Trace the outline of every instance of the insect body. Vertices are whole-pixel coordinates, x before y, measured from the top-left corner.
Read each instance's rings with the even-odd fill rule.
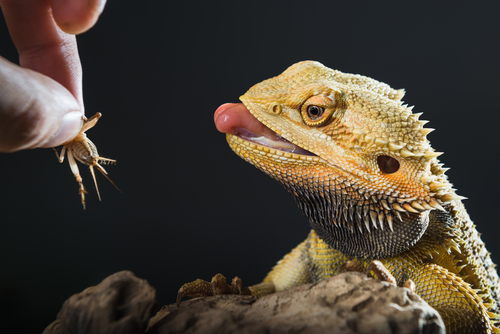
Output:
[[[99,200],[101,199],[93,168],[95,167],[120,191],[121,191],[111,179],[106,175],[108,174],[101,164],[116,163],[116,160],[106,158],[99,156],[96,146],[87,136],[85,132],[94,126],[102,115],[101,113],[97,113],[87,120],[84,116],[85,121],[79,134],[71,141],[64,144],[60,156],[55,148],[54,149],[61,164],[63,162],[66,150],[70,167],[79,185],[79,191],[84,210],[86,208],[85,197],[86,191],[75,159],[83,164],[88,165],[94,181]]]

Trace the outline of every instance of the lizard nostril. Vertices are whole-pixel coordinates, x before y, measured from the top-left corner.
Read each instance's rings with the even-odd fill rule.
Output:
[[[377,157],[377,162],[380,169],[383,173],[387,174],[391,174],[398,171],[400,167],[400,163],[395,158],[385,155],[381,155]]]

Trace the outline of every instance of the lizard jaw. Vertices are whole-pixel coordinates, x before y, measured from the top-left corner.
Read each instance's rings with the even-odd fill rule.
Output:
[[[290,142],[278,134],[267,127],[253,116],[243,104],[228,104],[221,105],[214,114],[214,121],[217,128],[220,132],[234,135],[245,140],[262,146],[281,151],[292,153],[299,155],[316,156],[315,154],[300,147]]]

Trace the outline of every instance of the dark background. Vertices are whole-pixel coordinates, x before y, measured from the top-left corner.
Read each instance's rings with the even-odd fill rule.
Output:
[[[112,179],[124,190],[119,194],[101,175],[97,175],[103,201],[99,203],[87,168],[80,167],[88,191],[86,211],[82,211],[76,182],[66,162],[61,166],[50,148],[0,155],[0,327],[17,326],[17,333],[39,333],[53,320],[66,298],[124,268],[149,281],[157,290],[159,304],[174,303],[178,287],[197,278],[209,279],[219,271],[230,278],[238,274],[247,285],[258,283],[281,257],[306,237],[309,225],[291,198],[277,183],[233,154],[213,124],[213,113],[221,103],[234,102],[252,85],[282,72],[290,65],[301,60],[317,60],[342,71],[366,75],[407,91],[405,102],[416,107],[437,131],[428,136],[436,150],[445,152],[441,159],[451,170],[447,173],[460,194],[469,198],[465,203],[496,263],[500,261],[498,214],[499,157],[498,98],[500,86],[498,6],[491,1],[425,5],[425,2],[333,1],[253,1],[249,2],[221,1],[192,2],[110,1],[96,26],[78,38],[84,73],[84,92],[87,117],[101,111],[103,118],[88,134],[103,156],[117,159],[117,165],[106,167]],[[14,62],[18,59],[3,20],[0,29],[0,54]]]

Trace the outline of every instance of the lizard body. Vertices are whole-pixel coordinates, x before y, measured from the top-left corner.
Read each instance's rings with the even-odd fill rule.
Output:
[[[216,113],[218,129],[227,133],[228,143],[235,153],[284,185],[308,218],[312,228],[308,238],[277,263],[262,283],[248,288],[252,294],[259,296],[310,282],[317,282],[338,273],[342,265],[349,261],[356,261],[365,268],[374,260],[382,262],[401,287],[409,279],[415,283],[415,291],[441,314],[449,333],[487,333],[500,331],[495,327],[499,304],[499,278],[488,253],[462,203],[445,174],[446,170],[437,158],[441,154],[433,150],[426,136],[433,129],[423,128],[425,122],[401,101],[404,92],[367,77],[332,70],[315,61],[296,63],[280,75],[257,84],[240,98],[250,113],[233,115],[223,110]]]

